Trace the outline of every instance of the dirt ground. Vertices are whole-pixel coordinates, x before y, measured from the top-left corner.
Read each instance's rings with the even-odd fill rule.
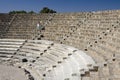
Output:
[[[27,77],[25,76],[25,72],[22,70],[18,68],[12,67],[13,66],[1,65],[0,63],[0,80],[27,80]]]

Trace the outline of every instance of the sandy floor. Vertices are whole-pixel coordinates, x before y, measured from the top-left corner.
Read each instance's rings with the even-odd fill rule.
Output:
[[[18,68],[14,68],[16,67],[2,65],[0,63],[0,80],[27,80],[27,79],[25,75],[24,71]]]

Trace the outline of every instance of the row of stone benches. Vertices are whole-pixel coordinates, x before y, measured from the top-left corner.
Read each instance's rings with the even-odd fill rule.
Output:
[[[50,41],[46,41],[42,40],[38,41],[39,40],[23,40],[5,39],[1,39],[0,42],[0,59],[3,61],[0,61],[0,62],[5,61],[2,63],[6,62],[10,63],[10,61],[12,65],[20,67],[25,69],[31,72],[31,76],[32,74],[35,78],[35,80],[41,80],[39,79],[48,80],[65,80],[69,79],[74,80],[79,80],[81,76],[81,75],[85,75],[87,71],[89,74],[90,70],[96,69],[98,67],[94,61],[91,57],[87,55],[83,52],[75,48],[69,46],[57,44]]]

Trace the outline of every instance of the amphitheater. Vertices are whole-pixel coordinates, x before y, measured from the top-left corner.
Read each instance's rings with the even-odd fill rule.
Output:
[[[13,14],[0,14],[0,80],[120,80],[120,32],[120,10],[110,10],[108,11],[87,12],[71,13],[63,13],[41,14]],[[40,22],[43,28],[40,30],[36,30],[36,25],[39,21]]]

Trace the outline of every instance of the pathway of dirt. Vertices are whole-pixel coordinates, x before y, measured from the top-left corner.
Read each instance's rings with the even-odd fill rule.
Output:
[[[0,80],[27,80],[26,75],[25,77],[25,72],[22,70],[18,68],[10,66],[2,65],[0,63]]]

